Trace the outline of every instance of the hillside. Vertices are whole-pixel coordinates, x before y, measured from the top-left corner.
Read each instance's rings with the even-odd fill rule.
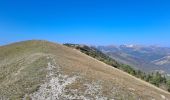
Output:
[[[85,54],[90,56],[106,64],[119,69],[132,75],[143,80],[152,84],[158,87],[170,92],[170,82],[169,78],[165,75],[159,72],[155,72],[157,71],[151,73],[147,73],[138,69],[133,68],[133,67],[123,63],[121,63],[115,60],[107,55],[103,53],[99,50],[96,48],[92,46],[82,45],[77,44],[73,44],[65,43],[67,44],[63,44],[69,47],[74,48],[80,51]]]
[[[151,72],[158,71],[162,72],[166,75],[170,74],[170,68],[169,70],[170,63],[169,56],[170,52],[170,48],[168,47],[149,46],[134,45],[122,45],[118,46],[98,46],[97,49],[98,49],[112,58],[117,60],[118,61],[132,66],[143,71],[147,72]]]
[[[33,100],[61,100],[72,99],[95,100],[106,100],[110,99],[119,100],[167,100],[170,98],[170,93],[160,89],[148,83],[134,77],[122,71],[111,66],[105,64],[91,57],[84,54],[77,50],[62,45],[49,42],[45,41],[24,41],[0,47],[0,100],[5,100],[9,99],[13,100],[17,100],[21,99],[26,100],[32,99]]]

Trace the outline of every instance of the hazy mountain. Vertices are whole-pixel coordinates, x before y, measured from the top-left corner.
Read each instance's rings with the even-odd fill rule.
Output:
[[[77,50],[62,45],[49,42],[45,41],[26,41],[3,46],[0,47],[0,100],[21,100],[19,99],[27,100],[68,100],[72,99],[94,100],[106,100],[110,99],[115,100],[151,100],[164,100],[170,98],[170,94],[169,93],[154,86],[141,80],[134,77],[120,70],[105,64],[95,59],[84,54]]]
[[[151,62],[157,65],[163,66],[164,65],[168,65],[169,67],[170,63],[170,55],[166,55],[168,56],[165,56],[159,59],[157,59]]]
[[[140,69],[144,71],[150,72],[151,71],[158,70],[163,71],[169,73],[170,73],[170,48],[166,47],[150,46],[131,45],[130,45],[122,45],[118,46],[98,46],[97,48],[106,54],[115,59],[123,63],[128,64],[138,69]]]

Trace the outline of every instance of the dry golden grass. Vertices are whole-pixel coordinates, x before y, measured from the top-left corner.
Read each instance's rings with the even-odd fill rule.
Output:
[[[109,99],[113,98],[116,100],[135,100],[139,99],[146,100],[164,100],[170,98],[170,93],[169,93],[154,86],[141,80],[134,77],[122,71],[105,64],[78,51],[62,45],[48,42],[46,41],[24,41],[26,42],[17,43],[1,47],[0,48],[0,96],[12,99],[18,99],[24,97],[25,94],[30,94],[36,91],[40,85],[47,81],[45,77],[47,74],[46,68],[48,61],[45,57],[52,56],[55,61],[56,65],[61,67],[62,73],[69,76],[76,76],[80,77],[73,84],[67,85],[67,89],[76,89],[81,93],[78,95],[82,95],[87,89],[89,87],[84,84],[91,84],[100,85],[101,87],[100,91],[96,92],[96,93],[100,92],[103,97],[107,97]],[[91,95],[86,94],[85,96],[88,96],[92,98]],[[93,95],[95,96],[95,92]]]

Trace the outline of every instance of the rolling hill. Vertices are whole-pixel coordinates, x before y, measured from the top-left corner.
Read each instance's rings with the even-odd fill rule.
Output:
[[[170,93],[167,92],[152,85],[122,71],[118,69],[108,65],[85,54],[73,48],[66,47],[66,46],[46,41],[41,41],[34,40],[30,41],[26,41],[15,43],[0,47],[0,100],[31,100],[68,100],[72,99],[85,100],[138,100],[168,100],[170,97]],[[112,63],[116,66],[117,63]]]

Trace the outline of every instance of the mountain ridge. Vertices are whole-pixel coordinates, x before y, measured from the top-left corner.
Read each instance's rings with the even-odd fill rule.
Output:
[[[167,58],[165,57],[169,56],[170,50],[170,48],[166,47],[152,46],[135,46],[128,48],[130,47],[122,46],[113,47],[107,46],[99,46],[95,48],[97,48],[109,56],[117,60],[126,64],[128,64],[139,69],[144,70],[142,71],[147,71],[151,72],[155,70],[163,70],[167,73],[170,73],[170,69],[169,71],[168,67],[170,64],[168,59],[162,59],[162,60],[167,61],[166,63],[162,63],[160,66],[159,62],[162,62],[161,59],[162,58]],[[153,62],[158,60],[160,61],[156,63]]]
[[[117,100],[122,99],[127,99],[132,100],[141,99],[148,100],[152,99],[159,100],[164,100],[170,98],[170,94],[167,92],[132,76],[124,72],[103,63],[95,59],[84,54],[77,50],[58,44],[45,41],[25,41],[20,43],[0,47],[1,52],[0,53],[1,60],[0,65],[1,70],[0,71],[1,76],[0,79],[0,97],[5,99],[9,98],[13,100],[24,99],[28,99],[39,100],[50,99],[51,95],[53,99],[57,98],[60,99],[113,99]],[[58,88],[58,92],[56,88]]]

